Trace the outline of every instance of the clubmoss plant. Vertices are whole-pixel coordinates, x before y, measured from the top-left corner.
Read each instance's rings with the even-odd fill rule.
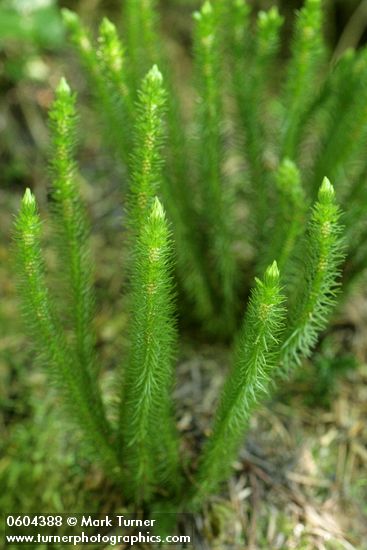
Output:
[[[88,238],[89,232],[83,205],[79,195],[74,150],[76,142],[76,130],[77,118],[75,106],[76,97],[71,91],[66,81],[62,79],[56,92],[56,98],[49,116],[52,138],[52,149],[50,165],[52,180],[51,190],[53,201],[53,217],[59,256],[65,268],[61,274],[65,279],[64,285],[71,291],[70,311],[72,312],[72,326],[75,336],[75,349],[81,369],[86,369],[90,377],[94,374],[96,365],[94,349],[94,340],[92,324],[94,313],[94,297],[92,285],[92,269],[88,244]]]
[[[297,147],[300,142],[300,134],[302,130],[303,115],[308,109],[312,102],[314,96],[312,90],[314,83],[319,81],[319,74],[323,65],[325,49],[322,33],[322,0],[306,0],[303,9],[298,13],[295,28],[292,50],[292,56],[288,66],[286,82],[284,88],[283,104],[286,108],[283,123],[282,155],[297,160]]]
[[[85,364],[81,365],[73,348],[67,343],[63,329],[60,325],[46,285],[44,264],[42,258],[40,240],[41,224],[35,199],[28,188],[24,195],[16,224],[17,253],[19,280],[19,288],[22,295],[24,311],[27,319],[27,325],[37,350],[46,366],[50,378],[59,389],[69,413],[76,423],[82,430],[90,449],[115,476],[119,476],[117,454],[112,443],[111,435],[102,404],[101,396],[96,387],[96,379],[87,372]]]
[[[233,326],[233,321],[237,268],[233,250],[234,231],[231,225],[233,221],[231,214],[231,190],[224,185],[223,176],[224,143],[223,130],[222,80],[217,14],[209,2],[205,2],[200,12],[193,13],[196,23],[195,43],[196,77],[198,93],[197,126],[198,157],[197,162],[199,169],[199,178],[203,185],[200,191],[200,219],[207,233],[207,245],[211,253],[211,262],[214,267],[213,272],[217,277],[213,282],[224,306],[222,313],[222,319],[227,326]]]
[[[253,408],[259,399],[268,393],[271,381],[274,377],[273,371],[279,362],[280,336],[284,327],[285,309],[283,305],[284,297],[281,292],[279,272],[275,261],[265,272],[263,280],[257,279],[250,297],[243,325],[236,342],[233,367],[225,383],[214,421],[213,431],[204,448],[197,475],[197,484],[194,498],[200,501],[207,495],[216,490],[218,484],[228,473],[240,445]]]
[[[183,125],[159,34],[154,2],[125,2],[125,40],[120,39],[115,26],[105,18],[100,27],[96,46],[76,14],[64,9],[64,18],[88,74],[118,162],[125,168],[128,188],[122,191],[130,256],[127,262],[130,351],[116,372],[117,415],[107,415],[97,376],[100,366],[95,352],[93,274],[85,209],[80,196],[75,152],[77,115],[76,97],[64,79],[60,82],[50,114],[51,143],[51,209],[61,284],[67,287],[69,317],[64,318],[57,296],[50,296],[41,248],[41,223],[34,195],[27,189],[15,225],[17,272],[26,321],[35,345],[71,419],[84,435],[89,450],[121,487],[125,501],[139,506],[165,497],[170,504],[189,510],[200,506],[229,473],[253,411],[282,377],[287,376],[311,353],[332,312],[343,274],[346,284],[358,277],[367,263],[366,243],[357,250],[365,235],[364,213],[366,164],[362,157],[366,135],[366,52],[347,55],[324,72],[328,54],[322,38],[322,12],[320,0],[307,0],[298,15],[291,54],[282,85],[272,79],[283,18],[275,8],[259,14],[254,26],[245,0],[211,3],[206,2],[194,16],[194,88],[197,100],[190,129]],[[234,341],[233,363],[221,393],[211,432],[194,467],[189,467],[176,430],[173,396],[175,358],[178,352],[178,314],[188,323],[199,321],[204,334]],[[341,200],[349,208],[344,218],[345,242],[334,190],[324,169],[331,171]],[[186,298],[180,311],[176,305],[176,289]],[[228,160],[237,166],[235,175],[227,173]]]
[[[139,234],[147,219],[147,215],[150,211],[154,198],[158,191],[162,177],[162,158],[161,154],[163,134],[163,114],[165,110],[166,94],[163,85],[163,78],[156,64],[143,80],[142,87],[139,93],[139,98],[137,106],[136,127],[135,140],[131,163],[131,176],[128,211],[128,222],[133,232]]]
[[[302,257],[303,268],[295,276],[302,276],[302,286],[298,283],[297,290],[291,299],[292,303],[284,342],[282,346],[281,366],[288,369],[302,358],[309,356],[317,341],[318,335],[326,326],[328,315],[335,301],[339,283],[335,276],[343,259],[343,248],[340,241],[341,226],[339,224],[340,211],[335,201],[335,192],[328,179],[324,178],[318,194],[318,199],[312,210],[304,243],[300,248],[300,253]]]
[[[170,233],[162,206],[156,199],[137,240],[134,255],[131,308],[133,313],[133,321],[131,325],[131,351],[125,374],[124,400],[120,422],[123,433],[123,439],[127,469],[125,473],[126,487],[130,488],[132,496],[137,496],[139,500],[147,500],[154,489],[167,487],[171,493],[178,486],[180,474],[179,469],[178,439],[175,427],[171,395],[173,379],[173,361],[177,347],[177,340],[174,303]]]
[[[274,181],[277,198],[274,208],[274,220],[272,228],[273,235],[272,240],[272,248],[268,248],[263,251],[263,257],[259,262],[258,268],[261,272],[269,262],[273,256],[277,258],[278,266],[282,273],[283,278],[286,278],[291,265],[290,258],[291,258],[299,237],[303,234],[306,220],[307,207],[305,193],[301,181],[301,175],[295,163],[286,157],[278,167],[274,177]]]

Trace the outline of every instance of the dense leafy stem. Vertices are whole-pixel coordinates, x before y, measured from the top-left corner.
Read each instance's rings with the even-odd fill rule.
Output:
[[[335,192],[329,181],[325,177],[318,194],[318,200],[314,206],[308,226],[304,245],[301,249],[301,260],[304,267],[297,272],[298,283],[297,281],[298,292],[296,292],[288,323],[281,354],[281,365],[286,371],[295,364],[299,363],[305,357],[309,356],[318,339],[319,334],[326,326],[330,312],[335,303],[337,292],[339,286],[340,266],[343,259],[343,245],[341,239],[341,227],[339,223],[340,212],[335,202]]]
[[[214,421],[213,432],[204,448],[197,476],[197,485],[194,495],[194,501],[199,501],[216,489],[219,482],[227,476],[231,465],[236,455],[251,414],[255,405],[268,391],[273,375],[272,371],[276,368],[279,351],[279,338],[284,325],[285,310],[283,306],[284,298],[281,293],[278,268],[275,262],[266,270],[263,280],[257,279],[249,301],[247,312],[236,345],[232,370],[229,374],[223,389],[221,397]]]
[[[35,199],[28,188],[25,193],[15,227],[19,290],[22,297],[23,308],[28,327],[36,348],[42,359],[53,382],[62,395],[67,410],[77,426],[82,430],[91,450],[105,465],[114,477],[120,477],[119,466],[115,450],[111,438],[110,430],[106,420],[100,395],[94,389],[95,379],[82,368],[75,354],[71,352],[57,317],[46,286],[44,265],[40,246],[41,225]]]
[[[176,436],[171,398],[173,360],[176,348],[176,332],[174,315],[171,247],[169,230],[162,206],[156,199],[136,244],[133,269],[131,310],[133,320],[130,333],[131,345],[130,357],[126,368],[125,401],[121,420],[123,427],[127,469],[128,474],[127,485],[138,499],[148,500],[154,487],[163,486],[169,481],[169,490],[177,486],[179,474],[178,441]]]

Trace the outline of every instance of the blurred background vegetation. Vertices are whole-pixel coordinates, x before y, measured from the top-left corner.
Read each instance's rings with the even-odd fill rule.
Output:
[[[55,397],[49,393],[43,373],[36,368],[21,327],[12,275],[10,243],[12,217],[26,185],[34,189],[42,206],[47,197],[47,166],[48,143],[47,112],[53,97],[53,90],[64,73],[79,92],[82,130],[80,155],[84,188],[93,222],[93,246],[97,264],[96,283],[99,300],[96,324],[102,357],[108,367],[104,383],[108,390],[109,372],[114,367],[116,343],[126,324],[124,306],[119,258],[124,245],[120,230],[120,179],[125,176],[112,167],[109,154],[101,154],[101,137],[87,102],[90,92],[77,60],[67,42],[59,11],[59,7],[68,7],[79,12],[84,21],[95,28],[104,14],[123,27],[122,0],[0,0],[0,322],[0,511],[32,512],[73,511],[121,511],[118,497],[103,478],[78,452],[78,437],[70,433],[55,407]],[[237,548],[233,533],[246,527],[249,533],[248,548],[328,548],[367,549],[367,450],[367,373],[365,365],[367,350],[367,300],[361,287],[324,339],[314,361],[254,419],[247,450],[241,458],[242,469],[238,477],[229,482],[229,497],[214,501],[203,520],[211,548]],[[180,389],[182,412],[181,431],[197,423],[203,428],[211,411],[213,393],[221,382],[221,369],[227,360],[227,350],[206,347],[190,335],[190,343],[183,346],[180,368],[184,383]],[[200,5],[199,0],[160,0],[161,24],[169,53],[178,67],[177,76],[183,97],[188,93],[191,64],[192,11]],[[364,44],[367,37],[367,2],[363,0],[325,0],[326,18],[325,32],[331,51],[338,55],[348,47]],[[277,4],[286,17],[282,55],[287,56],[290,32],[295,10],[302,5],[302,0],[278,0]],[[255,9],[265,9],[275,4],[271,0],[252,0]],[[208,385],[213,389],[207,399],[201,402],[201,390]],[[288,469],[280,480],[277,468],[284,469],[284,463]],[[51,268],[56,264],[50,251],[48,262]],[[192,419],[192,410],[198,410],[198,421]]]
[[[96,27],[102,14],[110,16],[114,21],[122,21],[121,10],[122,0],[84,0],[76,1],[36,0],[2,0],[0,4],[0,127],[3,137],[0,146],[0,157],[3,168],[2,185],[9,186],[31,184],[40,178],[38,167],[43,164],[42,156],[47,147],[47,130],[45,124],[45,115],[51,100],[51,90],[64,68],[73,81],[70,53],[59,13],[59,7],[68,7],[78,11],[87,23]],[[326,0],[325,4],[327,12],[325,32],[331,49],[339,52],[349,46],[357,46],[366,40],[367,3],[359,0]],[[173,53],[183,64],[189,62],[192,24],[191,12],[201,4],[198,0],[160,0],[162,28]],[[295,10],[302,4],[301,0],[277,1],[287,21],[284,30],[284,41],[283,54],[287,55],[287,46]],[[255,9],[265,9],[274,4],[271,0],[253,0]],[[78,75],[79,69],[74,66],[74,72]]]

